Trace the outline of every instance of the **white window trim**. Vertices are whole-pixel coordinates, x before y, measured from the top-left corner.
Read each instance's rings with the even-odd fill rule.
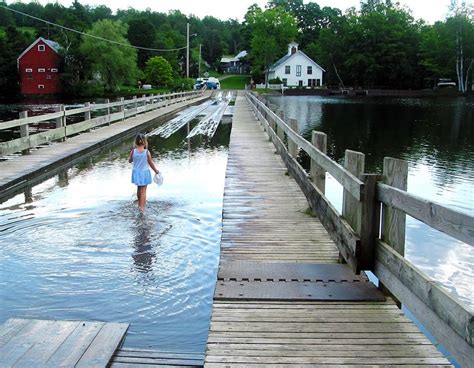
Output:
[[[285,65],[285,75],[291,75],[291,65]],[[287,73],[287,69],[288,67],[288,71]]]
[[[46,87],[44,85],[40,84],[39,86],[38,84],[38,89],[43,89]]]
[[[296,65],[296,75],[297,77],[301,77],[302,73],[302,65]]]
[[[58,69],[56,68],[51,68],[51,70],[49,71],[54,72],[58,72]]]
[[[44,68],[38,68],[38,72],[41,73],[47,72],[46,71],[46,69]]]
[[[311,66],[307,66],[307,74],[309,75],[313,75],[313,67]]]
[[[34,72],[33,71],[33,69],[31,68],[25,68],[25,72],[30,73]]]
[[[45,50],[45,45],[41,44],[39,45],[38,46],[38,51],[40,52],[44,52]]]

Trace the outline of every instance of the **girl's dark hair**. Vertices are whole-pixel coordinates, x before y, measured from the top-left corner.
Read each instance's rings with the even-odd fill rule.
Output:
[[[145,146],[145,148],[147,144],[147,140],[145,135],[143,134],[137,134],[136,138],[135,139],[135,145],[138,146]]]

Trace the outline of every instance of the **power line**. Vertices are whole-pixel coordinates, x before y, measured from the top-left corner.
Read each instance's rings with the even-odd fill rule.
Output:
[[[161,52],[172,52],[182,50],[187,48],[187,46],[182,47],[178,48],[168,49],[159,49],[142,47],[107,39],[80,31],[61,25],[39,18],[17,10],[1,5],[0,4],[0,8],[2,8],[21,15],[37,20],[53,26],[57,27],[89,37],[121,46],[133,48],[141,50]]]

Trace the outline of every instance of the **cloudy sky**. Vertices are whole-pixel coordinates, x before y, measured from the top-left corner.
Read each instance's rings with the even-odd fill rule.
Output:
[[[79,0],[81,4],[96,5],[104,4],[113,9],[125,9],[129,7],[133,7],[139,10],[143,10],[149,8],[155,11],[166,12],[170,10],[177,9],[186,14],[193,14],[201,18],[207,15],[211,15],[221,19],[235,18],[242,20],[249,6],[256,3],[262,7],[267,3],[267,0],[159,0],[115,0],[111,1],[99,0]],[[451,0],[399,0],[401,4],[406,5],[412,10],[415,17],[425,19],[427,22],[432,23],[438,20],[443,20],[447,12]],[[312,0],[322,6],[329,6],[338,8],[344,11],[348,8],[354,6],[358,7],[360,0]],[[72,2],[72,0],[57,0],[68,7]],[[45,4],[52,1],[39,0],[40,3]]]

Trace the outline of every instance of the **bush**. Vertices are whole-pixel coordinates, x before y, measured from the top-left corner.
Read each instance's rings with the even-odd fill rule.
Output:
[[[269,84],[275,85],[280,84],[282,84],[282,80],[281,82],[280,78],[276,77],[278,78],[271,79],[269,80]]]
[[[172,91],[176,92],[179,91],[187,91],[192,90],[195,82],[194,79],[190,78],[175,78],[172,82],[170,86]]]

